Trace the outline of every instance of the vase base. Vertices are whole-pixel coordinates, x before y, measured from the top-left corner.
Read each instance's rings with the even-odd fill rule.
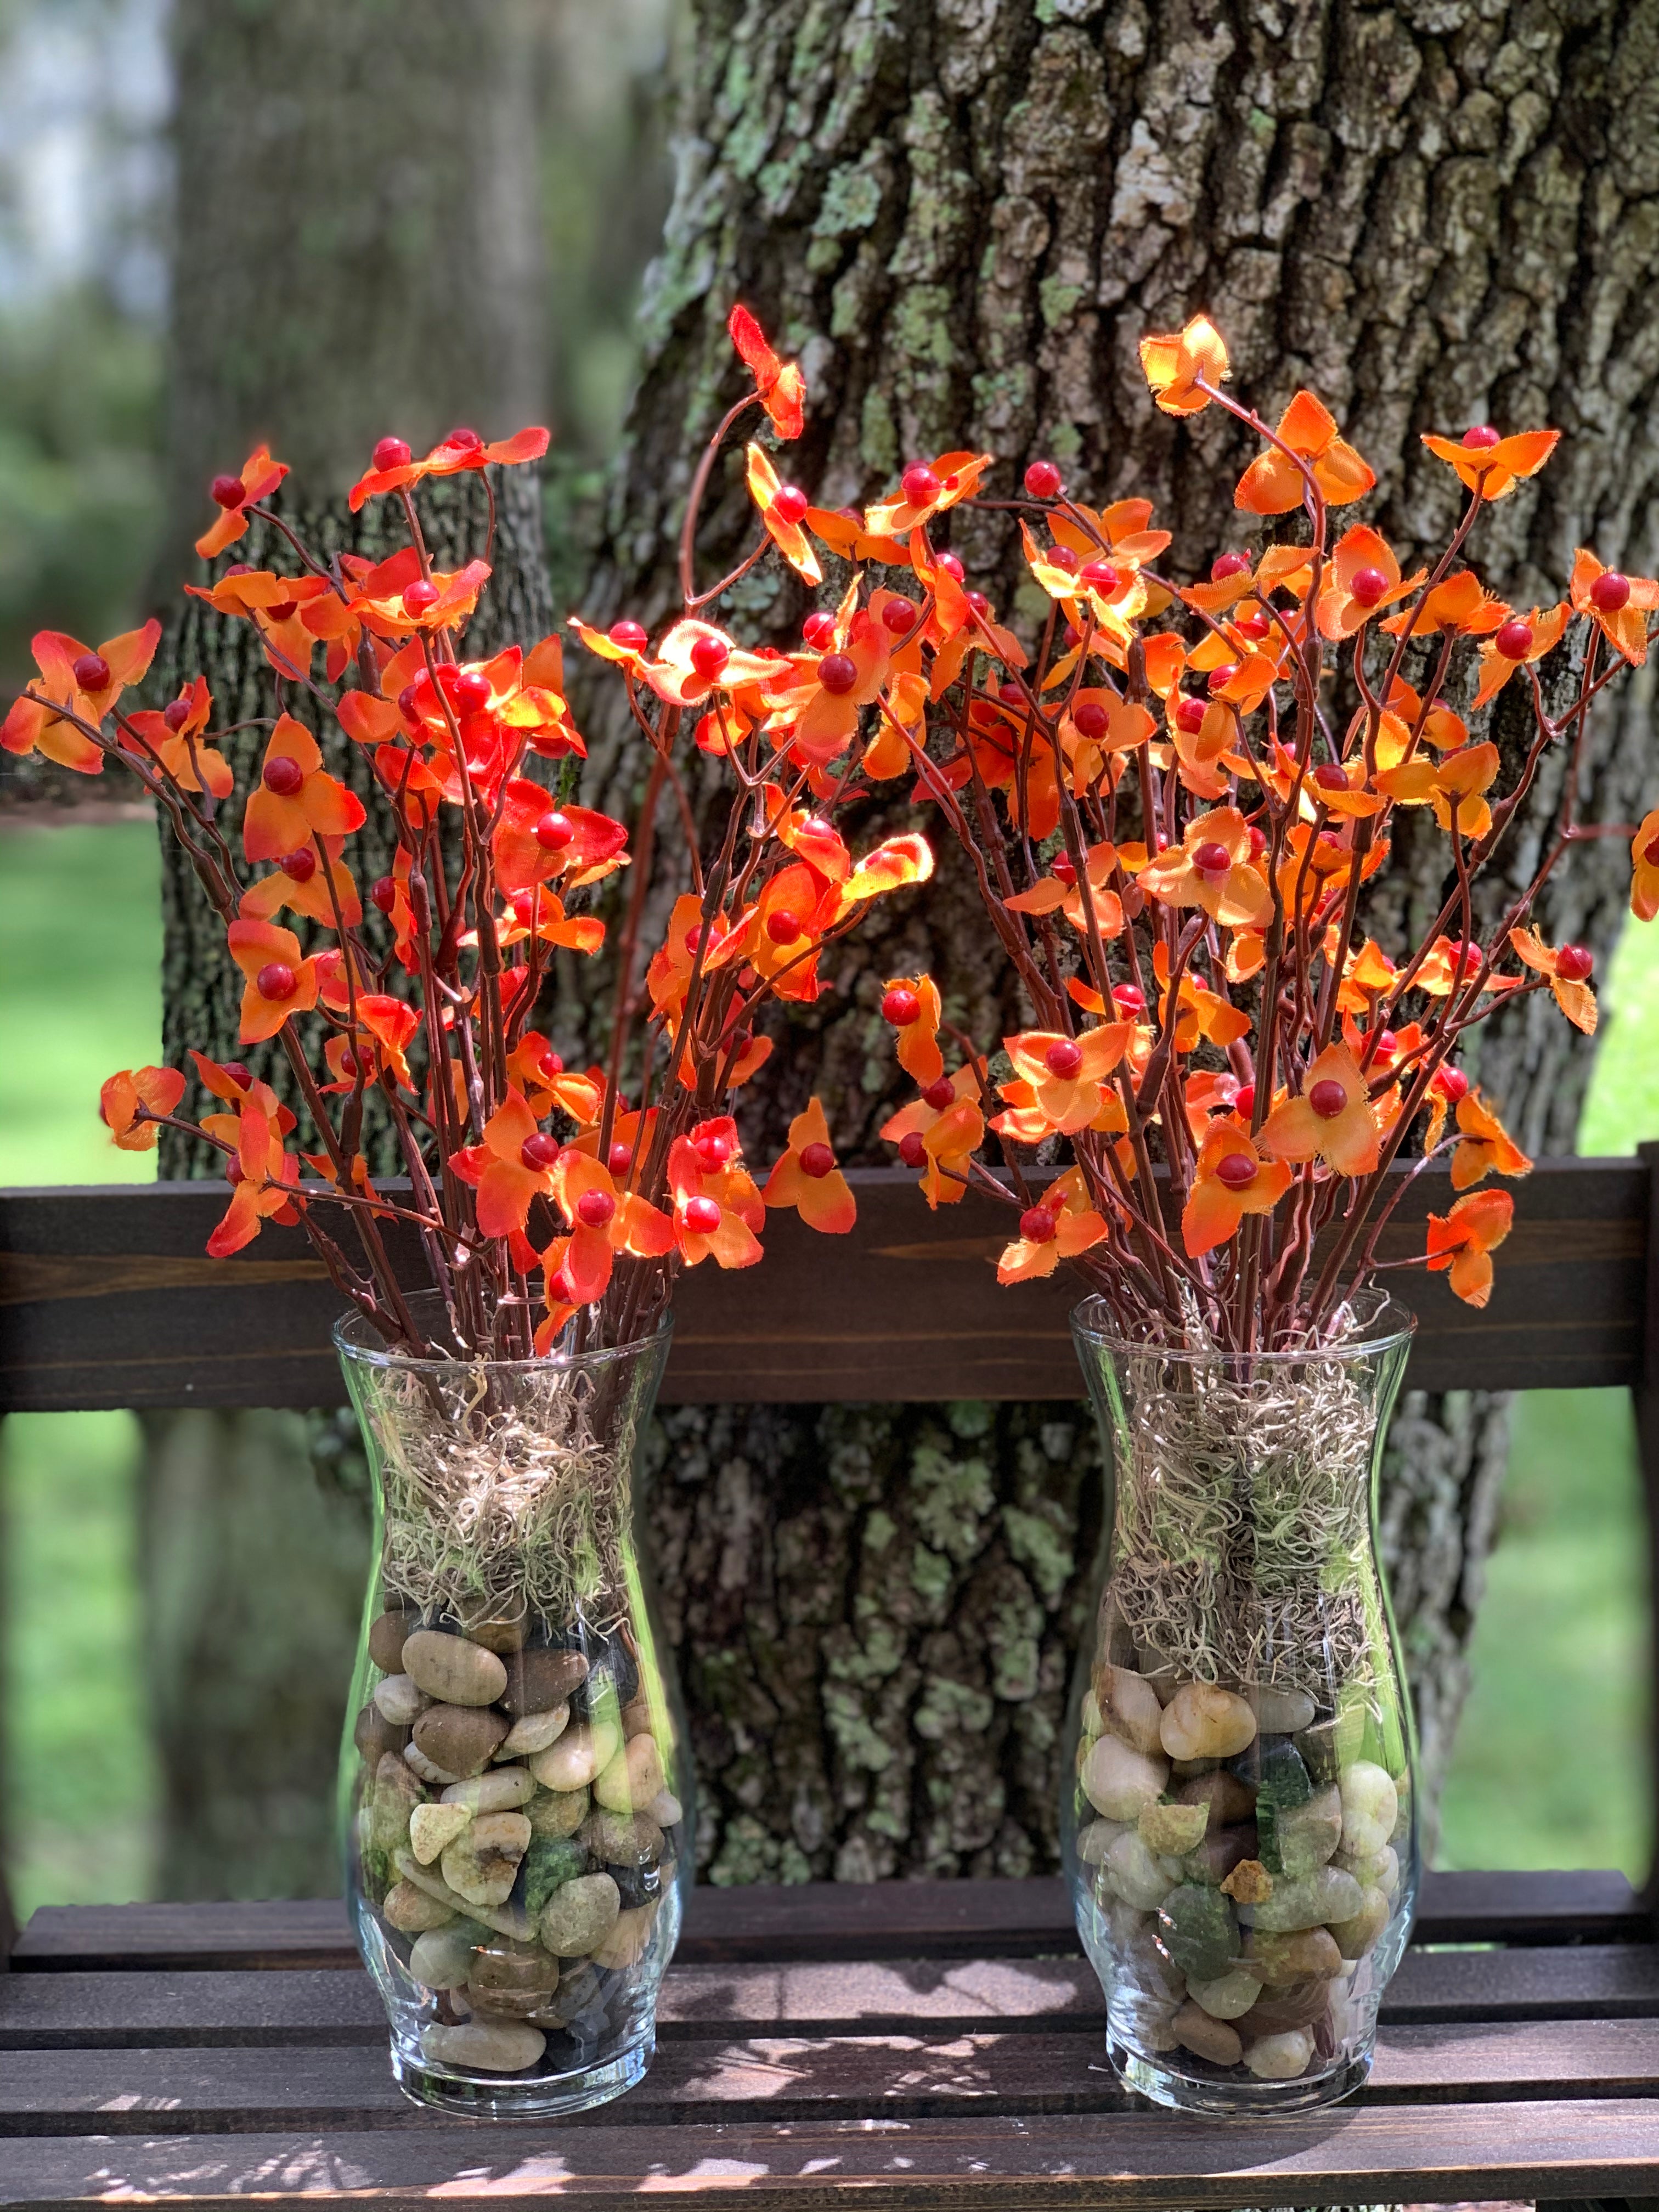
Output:
[[[1111,2064],[1125,2087],[1165,2107],[1215,2116],[1267,2117],[1294,2113],[1336,2102],[1364,2085],[1370,2071],[1373,2054],[1369,2048],[1341,2061],[1326,2071],[1283,2081],[1231,2078],[1180,2053],[1166,2057],[1146,2057],[1109,2034],[1106,2045]]]
[[[507,2075],[435,2066],[422,2057],[404,2053],[393,2045],[391,2054],[392,2074],[404,2094],[416,2103],[475,2118],[513,2121],[568,2116],[607,2103],[637,2084],[645,2075],[654,2051],[654,2032],[648,2032],[638,2042],[622,2051],[562,2073],[536,2077]]]

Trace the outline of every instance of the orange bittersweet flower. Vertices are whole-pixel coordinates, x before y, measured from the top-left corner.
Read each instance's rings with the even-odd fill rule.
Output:
[[[283,1132],[293,1123],[266,1084],[252,1080],[233,1115],[205,1116],[201,1127],[235,1146],[228,1171],[235,1186],[228,1209],[208,1240],[206,1249],[212,1257],[225,1257],[244,1248],[258,1235],[266,1218],[289,1224],[299,1218],[295,1194],[300,1164],[283,1146]]]
[[[1632,881],[1630,903],[1632,913],[1644,922],[1653,920],[1659,912],[1659,807],[1645,815],[1632,842]]]
[[[1427,1236],[1428,1270],[1448,1273],[1451,1289],[1459,1298],[1475,1308],[1483,1308],[1490,1298],[1494,1271],[1490,1254],[1505,1240],[1513,1223],[1514,1200],[1509,1193],[1496,1189],[1459,1198],[1445,1218],[1430,1214]]]
[[[1525,965],[1547,976],[1553,994],[1564,1013],[1585,1035],[1595,1034],[1599,1008],[1587,981],[1593,969],[1593,957],[1586,947],[1572,945],[1553,949],[1545,945],[1539,933],[1526,927],[1514,927],[1509,933],[1509,943]]]
[[[234,787],[234,774],[228,763],[203,737],[211,712],[211,698],[205,679],[198,676],[163,710],[137,710],[126,716],[125,734],[129,748],[190,793],[206,792],[217,800],[228,797]],[[141,742],[135,747],[131,743],[134,734]]]
[[[311,845],[313,837],[343,837],[362,827],[367,817],[362,800],[323,769],[320,750],[310,732],[293,717],[283,714],[268,741],[259,782],[248,799],[243,822],[244,854],[249,862],[282,859]]]
[[[921,1170],[921,1189],[931,1208],[958,1201],[965,1195],[969,1163],[986,1134],[981,1100],[984,1064],[964,1066],[927,1085],[921,1097],[899,1109],[884,1123],[879,1133],[884,1140],[896,1145],[904,1165]]]
[[[1056,1178],[1038,1202],[1021,1213],[1018,1238],[1005,1248],[998,1261],[998,1281],[1005,1285],[1053,1275],[1062,1259],[1070,1260],[1104,1241],[1109,1233],[1105,1219],[1091,1205],[1079,1169],[1073,1167]]]
[[[1376,475],[1352,446],[1339,436],[1335,418],[1311,391],[1302,389],[1295,395],[1276,426],[1277,439],[1304,462],[1328,505],[1335,506],[1354,502],[1375,486]],[[1302,469],[1275,447],[1258,456],[1247,469],[1235,491],[1235,506],[1259,515],[1289,513],[1302,504],[1307,489]]]
[[[1255,1139],[1259,1150],[1270,1158],[1297,1164],[1321,1158],[1335,1172],[1350,1176],[1369,1174],[1376,1168],[1380,1154],[1380,1135],[1376,1114],[1369,1099],[1366,1079],[1346,1044],[1332,1043],[1308,1066],[1301,1093],[1279,1101]]]
[[[149,1066],[135,1070],[124,1070],[106,1079],[100,1089],[100,1113],[109,1130],[113,1145],[125,1151],[137,1152],[155,1149],[159,1132],[155,1116],[172,1115],[186,1089],[185,1075],[170,1068]]]
[[[768,1207],[795,1206],[805,1224],[822,1233],[845,1234],[854,1226],[857,1206],[851,1189],[837,1165],[822,1103],[815,1095],[803,1111],[790,1121],[787,1151],[774,1167],[762,1193]]]
[[[898,494],[870,506],[865,515],[865,530],[878,537],[901,538],[977,491],[982,473],[994,464],[994,455],[963,450],[940,455],[932,462],[913,461],[903,471]]]
[[[1226,805],[1200,815],[1188,823],[1182,845],[1167,848],[1137,871],[1138,885],[1164,903],[1180,908],[1197,905],[1224,927],[1265,928],[1273,914],[1273,896],[1261,869],[1253,864],[1254,846],[1249,826],[1237,808]]]
[[[317,957],[302,957],[297,936],[268,920],[240,917],[228,926],[228,947],[246,980],[240,1010],[240,1041],[244,1043],[261,1042],[276,1034],[289,1016],[307,1012],[314,1007],[321,989]]]
[[[924,973],[915,976],[890,979],[884,986],[881,1010],[883,1018],[897,1030],[896,1054],[902,1067],[923,1089],[940,1079],[944,1066],[937,1036],[943,1015],[940,994],[931,976]]]
[[[1230,377],[1228,354],[1219,333],[1206,317],[1200,316],[1191,319],[1180,332],[1146,337],[1139,341],[1139,360],[1154,401],[1162,411],[1180,416],[1196,413],[1210,404],[1210,394],[1198,388],[1200,380],[1214,387]]]
[[[1647,657],[1648,636],[1645,617],[1659,607],[1659,580],[1632,576],[1605,568],[1593,554],[1580,547],[1576,553],[1569,592],[1574,611],[1589,618],[1616,652],[1631,665],[1644,665]]]
[[[195,551],[204,559],[212,559],[245,533],[249,521],[248,509],[276,489],[289,472],[288,465],[273,461],[267,447],[261,444],[250,454],[238,477],[219,476],[213,479],[210,495],[222,511],[218,520],[195,542]]]
[[[544,427],[527,428],[507,439],[487,443],[471,428],[456,428],[419,460],[413,459],[407,443],[395,438],[382,439],[375,449],[373,465],[350,489],[348,506],[356,514],[369,498],[404,488],[428,476],[443,477],[483,469],[490,465],[507,465],[539,459],[546,452],[550,435]]]
[[[1189,1257],[1198,1257],[1233,1237],[1245,1215],[1270,1212],[1294,1179],[1290,1165],[1263,1156],[1243,1120],[1233,1113],[1212,1122],[1201,1144],[1182,1221],[1183,1246]]]
[[[670,1146],[666,1177],[675,1201],[673,1224],[676,1241],[684,1264],[694,1267],[710,1256],[724,1269],[738,1269],[757,1263],[763,1255],[757,1233],[764,1224],[765,1204],[740,1158],[735,1121],[727,1115],[701,1122]]]
[[[673,1249],[674,1231],[671,1218],[631,1189],[618,1188],[609,1169],[590,1154],[568,1147],[560,1152],[552,1173],[552,1193],[571,1227],[561,1263],[577,1304],[586,1304],[602,1297],[610,1281],[616,1254],[624,1253],[635,1257],[662,1256]]]
[[[751,442],[747,449],[747,485],[769,536],[790,564],[809,586],[822,582],[822,568],[800,520],[810,510],[805,496],[796,486],[781,483],[768,454],[761,446]]]
[[[1505,1131],[1496,1112],[1473,1087],[1457,1102],[1455,1119],[1461,1137],[1453,1153],[1450,1172],[1453,1188],[1460,1192],[1470,1188],[1492,1172],[1517,1178],[1530,1172],[1532,1163]]]
[[[1571,609],[1564,602],[1541,613],[1535,605],[1523,617],[1510,617],[1480,648],[1480,678],[1474,705],[1479,708],[1498,695],[1520,667],[1537,662],[1560,641],[1571,617]]]
[[[524,1231],[531,1205],[537,1196],[553,1196],[553,1169],[562,1152],[557,1139],[542,1131],[523,1093],[509,1088],[504,1101],[485,1124],[482,1144],[461,1149],[450,1157],[449,1166],[463,1181],[476,1188],[478,1232],[484,1237],[506,1237]]]
[[[805,377],[798,364],[782,361],[766,339],[757,319],[745,307],[734,304],[727,319],[727,331],[737,351],[754,377],[757,395],[779,437],[787,441],[799,438],[804,426]]]
[[[1461,441],[1427,433],[1422,435],[1423,445],[1453,469],[1462,483],[1472,490],[1479,490],[1488,502],[1507,496],[1518,480],[1534,476],[1551,456],[1561,435],[1559,430],[1548,429],[1516,434],[1504,439],[1483,425],[1465,433]]]
[[[1058,1032],[1030,1031],[1003,1038],[1003,1045],[1019,1078],[1032,1086],[1032,1104],[1052,1134],[1071,1135],[1091,1125],[1103,1109],[1103,1086],[1128,1050],[1134,1036],[1135,1023],[1126,1019],[1082,1031],[1074,1038]]]
[[[30,646],[41,678],[15,700],[0,729],[0,747],[20,756],[37,750],[58,765],[82,774],[101,773],[105,755],[100,747],[57,710],[64,709],[92,725],[100,726],[125,688],[143,679],[161,638],[161,623],[153,618],[141,629],[110,639],[94,651],[66,634],[44,630],[34,635]]]
[[[1427,572],[1420,568],[1411,578],[1402,580],[1398,560],[1380,533],[1364,526],[1353,526],[1338,542],[1331,556],[1331,580],[1319,595],[1316,615],[1319,631],[1329,640],[1350,636],[1381,611],[1417,590]]]

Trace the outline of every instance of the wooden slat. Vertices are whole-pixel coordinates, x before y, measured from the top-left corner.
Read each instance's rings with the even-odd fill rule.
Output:
[[[9,2141],[0,2168],[0,2205],[61,2208],[136,2199],[191,2204],[196,2212],[245,2212],[249,2200],[441,2205],[446,2212],[501,2212],[568,2197],[602,2205],[684,2191],[756,2211],[832,2212],[856,2189],[899,2212],[1175,2212],[1179,2206],[1626,2197],[1650,2194],[1659,2167],[1659,2102],[1638,2098],[1351,2107],[1263,2122],[1211,2123],[1160,2112],[1031,2122],[985,2116],[903,2123],[646,2126],[447,2127],[319,2134],[299,2128],[259,2136]]]
[[[301,1407],[344,1402],[328,1335],[339,1302],[298,1230],[268,1229],[246,1255],[211,1262],[202,1249],[225,1200],[216,1182],[0,1193],[0,1305],[5,1311],[0,1410],[255,1404]],[[847,1238],[819,1238],[786,1212],[769,1222],[764,1267],[729,1274],[702,1267],[682,1279],[665,1401],[1076,1398],[1079,1389],[1066,1322],[1075,1289],[1062,1279],[1000,1291],[989,1263],[1006,1233],[1006,1215],[981,1196],[931,1214],[903,1170],[857,1170],[860,1227]],[[1555,1161],[1516,1187],[1517,1212],[1491,1306],[1481,1313],[1459,1304],[1439,1280],[1391,1279],[1419,1310],[1420,1333],[1409,1379],[1417,1388],[1630,1385],[1641,1371],[1650,1170],[1637,1161]],[[1437,1170],[1417,1178],[1385,1236],[1385,1255],[1409,1250],[1428,1210],[1446,1211],[1449,1184]]]
[[[744,2034],[997,2030],[1007,2034],[1048,2033],[1059,2021],[1103,2027],[1103,1998],[1091,1968],[1082,1959],[823,1962],[723,1966],[674,1963],[662,1989],[657,2020],[663,2040],[706,2039]],[[0,1986],[0,2051],[300,2045],[382,2046],[386,2023],[378,1996],[363,1972],[228,1971],[23,1974]],[[1382,2018],[1394,2026],[1659,2018],[1659,1949],[1627,1945],[1410,1952],[1385,1995]]]
[[[694,1890],[678,1957],[688,1963],[928,1957],[937,1959],[1076,1953],[1078,1943],[1066,1888],[1056,1877],[1022,1880],[749,1886],[729,1890],[703,1886]],[[27,1924],[12,1959],[18,1971],[113,1971],[149,1967],[354,1967],[357,1959],[343,1904],[331,1900],[41,1908]],[[1417,1942],[1642,1941],[1650,1923],[1626,1878],[1615,1872],[1429,1873],[1425,1876],[1414,1936]]]

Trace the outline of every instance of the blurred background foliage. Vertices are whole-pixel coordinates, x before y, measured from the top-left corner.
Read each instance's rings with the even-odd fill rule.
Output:
[[[161,526],[169,106],[166,0],[0,0],[0,696],[27,677],[28,636],[45,623],[96,641],[143,617],[171,587],[151,572]],[[1474,1684],[1443,1802],[1441,1860],[1451,1865],[1614,1865],[1640,1877],[1650,1855],[1646,1710],[1648,1604],[1629,1409],[1620,1393],[1542,1393],[1519,1401],[1500,1531],[1473,1654]],[[150,1893],[158,1779],[143,1693],[137,1422],[124,1414],[15,1417],[0,1437],[0,1832],[17,1905],[137,1898]],[[550,375],[546,411],[556,434],[544,481],[556,607],[569,606],[628,401],[639,285],[667,205],[669,147],[663,98],[674,0],[527,0],[538,32]],[[109,819],[107,804],[66,825],[0,813],[0,1182],[106,1182],[153,1175],[155,1155],[114,1152],[94,1117],[97,1083],[110,1068],[155,1058],[160,1035],[158,851],[148,817]],[[1659,939],[1627,935],[1602,999],[1610,1020],[1580,1139],[1584,1152],[1624,1152],[1659,1130]]]

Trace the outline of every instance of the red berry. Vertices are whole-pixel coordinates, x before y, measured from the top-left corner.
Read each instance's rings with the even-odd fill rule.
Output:
[[[1024,708],[1025,703],[1025,695],[1019,684],[1011,678],[1002,682],[998,687],[998,696],[1003,703],[1018,708]]]
[[[222,1063],[222,1072],[234,1083],[245,1091],[251,1086],[252,1078],[250,1071],[245,1064],[239,1062]]]
[[[1230,1190],[1237,1191],[1247,1188],[1255,1181],[1259,1170],[1256,1163],[1249,1155],[1243,1152],[1232,1152],[1224,1156],[1216,1165],[1217,1178]]]
[[[1207,679],[1207,688],[1212,696],[1222,692],[1238,672],[1235,664],[1224,664],[1210,672]]]
[[[1063,482],[1059,469],[1051,460],[1040,459],[1030,462],[1024,472],[1024,489],[1030,498],[1047,501],[1059,497],[1063,489]]]
[[[1452,1105],[1457,1104],[1468,1093],[1469,1083],[1468,1076],[1459,1068],[1448,1065],[1441,1067],[1433,1078],[1431,1088],[1437,1091]]]
[[[693,1150],[705,1172],[714,1173],[724,1168],[732,1157],[735,1148],[732,1139],[723,1133],[709,1131],[692,1138]]]
[[[456,705],[464,714],[480,714],[489,707],[493,695],[489,679],[478,670],[464,671],[453,687],[452,695]]]
[[[182,730],[191,713],[191,702],[184,697],[170,702],[163,711],[163,719],[167,727],[176,733]]]
[[[369,896],[372,903],[385,915],[391,915],[396,904],[398,887],[394,877],[384,874],[371,885]]]
[[[1334,763],[1325,762],[1316,764],[1313,772],[1313,781],[1320,788],[1333,791],[1346,791],[1348,787],[1347,778],[1341,767]]]
[[[1251,855],[1252,860],[1258,859],[1266,851],[1268,840],[1259,826],[1252,824],[1249,829]]]
[[[908,465],[901,477],[901,488],[907,503],[918,506],[929,504],[943,489],[940,480],[931,466],[919,460]]]
[[[1111,995],[1119,1012],[1127,1017],[1138,1014],[1145,1011],[1146,1002],[1144,993],[1139,988],[1133,984],[1124,984],[1114,988]]]
[[[924,1139],[919,1133],[910,1131],[899,1140],[898,1150],[901,1160],[906,1167],[914,1170],[921,1167],[927,1157]]]
[[[255,986],[258,994],[266,1000],[280,1003],[294,997],[298,987],[298,979],[292,966],[283,961],[272,961],[264,965],[256,975]]]
[[[1084,700],[1073,708],[1072,720],[1079,735],[1089,740],[1096,740],[1104,735],[1109,726],[1109,718],[1106,708],[1097,701]]]
[[[1235,627],[1241,635],[1254,642],[1259,642],[1267,636],[1272,626],[1270,618],[1265,611],[1257,611],[1238,617]]]
[[[631,1168],[633,1161],[633,1148],[622,1139],[614,1139],[611,1145],[607,1156],[607,1165],[612,1176],[626,1175]]]
[[[402,595],[402,604],[406,614],[418,617],[436,605],[440,595],[436,586],[428,580],[418,578],[408,586]]]
[[[1070,1080],[1077,1075],[1082,1065],[1083,1056],[1081,1048],[1072,1039],[1060,1038],[1047,1046],[1043,1062],[1052,1074],[1060,1080]]]
[[[1062,544],[1056,544],[1050,548],[1045,556],[1049,565],[1069,574],[1076,574],[1081,567],[1080,556],[1069,547]]]
[[[953,554],[947,552],[941,555],[939,559],[939,567],[959,584],[964,580],[965,570],[960,559]]]
[[[444,445],[451,449],[473,451],[481,447],[483,442],[477,431],[467,427],[456,427],[443,440]]]
[[[1377,1056],[1384,1060],[1391,1060],[1398,1050],[1398,1038],[1396,1033],[1385,1028],[1379,1034],[1376,1040]]]
[[[558,1158],[561,1148],[557,1139],[547,1133],[537,1131],[525,1139],[520,1149],[521,1164],[528,1170],[539,1174],[551,1168]]]
[[[881,1003],[881,1015],[890,1024],[896,1027],[909,1026],[920,1018],[921,1009],[920,997],[915,990],[901,984],[887,990]]]
[[[253,574],[251,564],[244,562],[236,562],[228,565],[222,574],[226,579]]]
[[[1079,581],[1091,589],[1109,597],[1119,588],[1121,580],[1117,570],[1111,563],[1103,561],[1091,561],[1079,571]]]
[[[279,625],[291,619],[297,609],[297,601],[290,599],[273,604],[264,610],[265,619],[273,624]]]
[[[1512,618],[1503,624],[1497,632],[1494,640],[1495,650],[1505,659],[1518,662],[1523,660],[1532,647],[1534,634],[1531,623],[1518,618]]]
[[[1196,872],[1202,876],[1218,878],[1225,876],[1232,865],[1231,857],[1227,848],[1218,841],[1206,840],[1195,848],[1192,855],[1192,863]]]
[[[855,687],[859,679],[858,667],[853,659],[844,653],[832,653],[823,656],[818,663],[817,678],[823,689],[833,696],[845,696]]]
[[[1334,1079],[1326,1078],[1314,1084],[1308,1092],[1308,1103],[1316,1115],[1323,1120],[1333,1120],[1343,1112],[1347,1103],[1346,1094],[1341,1083]]]
[[[550,809],[537,820],[534,830],[535,840],[544,850],[550,852],[562,851],[573,842],[575,836],[575,827],[568,816],[557,809]]]
[[[836,834],[832,825],[825,817],[812,816],[806,818],[800,825],[800,835],[805,837],[819,840],[832,839]]]
[[[305,884],[316,873],[317,861],[315,852],[308,848],[301,848],[284,857],[280,863],[282,872],[295,884]]]
[[[277,796],[289,797],[300,792],[304,781],[304,772],[299,762],[289,755],[273,755],[265,761],[261,777],[265,786]]]
[[[1077,879],[1077,873],[1074,865],[1067,856],[1062,854],[1055,857],[1051,866],[1051,873],[1057,881],[1068,888],[1074,886]]]
[[[1589,597],[1592,606],[1599,612],[1610,615],[1621,610],[1630,602],[1631,585],[1628,577],[1621,572],[1607,569],[1595,578],[1589,587]]]
[[[1252,564],[1249,555],[1237,550],[1222,553],[1212,565],[1212,580],[1223,582],[1234,576],[1249,572]]]
[[[786,908],[774,908],[768,915],[765,925],[766,933],[772,943],[785,947],[798,941],[805,933],[805,924],[796,914]]]
[[[828,1176],[836,1166],[835,1154],[827,1143],[813,1142],[804,1147],[799,1156],[799,1164],[803,1173],[811,1179],[819,1180]]]
[[[1496,428],[1489,425],[1475,425],[1466,430],[1462,441],[1462,446],[1468,450],[1483,450],[1491,448],[1500,441],[1500,434]]]
[[[547,1292],[550,1304],[559,1305],[573,1305],[577,1302],[574,1287],[565,1267],[562,1266],[547,1279]]]
[[[374,447],[372,459],[374,471],[386,471],[402,467],[410,462],[412,457],[410,446],[405,441],[395,436],[386,436],[380,440]]]
[[[824,651],[833,644],[836,627],[834,616],[827,611],[818,610],[809,614],[803,622],[802,633],[805,642],[815,651]]]
[[[941,1076],[939,1079],[927,1086],[921,1095],[927,1106],[935,1112],[942,1112],[949,1109],[955,1102],[955,1087],[950,1077]]]
[[[1019,1231],[1021,1238],[1027,1243],[1042,1244],[1053,1241],[1056,1234],[1055,1217],[1046,1208],[1039,1206],[1026,1209],[1020,1217]]]
[[[1254,1111],[1255,1091],[1254,1084],[1247,1083],[1238,1086],[1233,1102],[1234,1110],[1244,1120],[1249,1121]]]
[[[703,1196],[695,1196],[686,1202],[684,1211],[684,1225],[693,1233],[705,1235],[714,1233],[720,1226],[721,1211],[717,1200]]]
[[[890,599],[884,603],[880,618],[884,626],[896,635],[902,635],[914,626],[919,611],[916,604],[907,597],[900,595]]]
[[[79,656],[72,665],[72,674],[76,685],[82,692],[99,693],[109,686],[112,673],[106,659],[100,653],[90,652]]]
[[[462,673],[458,665],[447,661],[439,664],[435,671],[434,679],[446,698],[453,703],[456,702]]]
[[[1176,726],[1184,733],[1194,736],[1203,729],[1206,711],[1203,701],[1182,695],[1176,705],[1175,714]]]
[[[614,1217],[617,1210],[615,1199],[604,1189],[593,1188],[583,1192],[577,1200],[575,1206],[576,1216],[584,1225],[595,1230],[605,1228]]]
[[[1371,609],[1377,605],[1388,593],[1389,585],[1386,573],[1373,566],[1368,566],[1357,570],[1350,580],[1349,594],[1362,608]]]
[[[731,648],[723,638],[712,635],[702,635],[696,638],[690,649],[691,666],[701,678],[711,683],[718,678],[730,659]]]
[[[647,644],[647,633],[641,624],[632,620],[623,619],[611,625],[608,634],[610,641],[619,647],[634,652],[642,651]]]
[[[976,589],[965,592],[965,600],[969,610],[975,615],[981,617],[988,617],[990,611],[990,603],[987,595]]]
[[[794,527],[800,523],[809,508],[810,501],[805,491],[793,484],[781,484],[774,495],[771,504],[771,512],[779,523],[787,527]]]
[[[1643,858],[1645,863],[1651,866],[1659,866],[1659,837],[1656,837],[1644,848]]]
[[[1556,973],[1561,980],[1571,982],[1582,982],[1587,980],[1593,971],[1595,957],[1589,949],[1583,945],[1569,945],[1561,948],[1556,958]]]
[[[246,497],[246,489],[241,477],[234,475],[220,474],[213,478],[210,487],[210,495],[215,502],[228,510],[234,510],[243,503]]]
[[[541,894],[538,886],[515,892],[507,902],[509,912],[518,925],[527,929],[533,929],[538,921]]]
[[[407,722],[414,723],[420,720],[425,693],[429,687],[425,686],[423,679],[416,679],[402,688],[398,696],[397,703],[399,713]]]
[[[539,1055],[537,1064],[538,1072],[545,1079],[550,1081],[563,1073],[564,1066],[562,1057],[555,1051],[550,1050]]]

